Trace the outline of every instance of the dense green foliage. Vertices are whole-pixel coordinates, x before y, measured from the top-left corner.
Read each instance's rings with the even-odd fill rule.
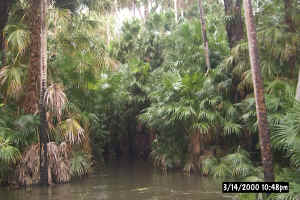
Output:
[[[184,15],[176,21],[174,12],[159,1],[163,6],[159,9],[154,7],[146,19],[132,19],[123,23],[120,30],[103,30],[117,24],[108,24],[109,15],[114,16],[113,3],[104,1],[99,6],[91,1],[78,2],[70,7],[63,6],[65,1],[58,1],[56,5],[50,6],[48,28],[48,83],[47,96],[49,133],[49,141],[55,141],[58,145],[66,141],[71,149],[70,171],[72,176],[79,176],[87,174],[93,160],[103,160],[104,155],[117,156],[128,153],[139,157],[137,137],[150,135],[151,149],[147,150],[155,166],[166,171],[173,168],[183,169],[186,173],[199,172],[204,176],[210,176],[223,180],[263,181],[256,114],[247,42],[241,39],[233,49],[229,48],[225,25],[232,22],[231,16],[225,16],[222,3],[205,1],[205,9],[212,70],[207,73],[201,31],[196,2],[184,9]],[[287,11],[282,1],[265,1],[255,5],[261,67],[265,88],[265,94],[274,158],[276,181],[289,181],[291,186],[289,194],[271,195],[275,199],[296,199],[300,191],[300,182],[297,174],[300,162],[300,129],[299,125],[300,115],[299,103],[294,100],[300,60],[296,56],[300,46],[299,29],[293,32],[288,30],[285,16]],[[38,117],[34,114],[23,114],[22,101],[26,95],[24,88],[27,76],[30,35],[28,27],[28,5],[22,1],[17,1],[13,7],[4,32],[6,37],[8,64],[0,68],[0,182],[6,183],[21,159],[21,155],[32,145],[38,142]],[[300,26],[299,5],[295,5],[288,10],[296,27]],[[240,199],[256,199],[259,195],[240,195]],[[90,7],[89,12],[79,12],[82,3]],[[116,32],[113,40],[109,39],[110,32]],[[122,7],[131,7],[125,2],[121,2]],[[95,9],[101,10],[104,15],[98,15]],[[290,59],[295,59],[293,67]]]

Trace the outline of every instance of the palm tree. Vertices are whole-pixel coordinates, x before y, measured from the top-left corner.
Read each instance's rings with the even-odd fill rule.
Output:
[[[210,63],[209,53],[209,49],[207,36],[206,29],[206,23],[204,18],[205,16],[204,10],[202,4],[202,0],[199,0],[199,4],[200,18],[201,23],[202,37],[204,45],[205,51],[205,58],[207,70],[208,72],[211,68]]]
[[[274,181],[273,165],[271,148],[269,132],[269,125],[267,119],[267,114],[264,96],[263,80],[261,75],[259,59],[258,53],[258,49],[256,35],[256,28],[254,23],[254,19],[253,15],[252,10],[251,0],[244,0],[245,19],[246,23],[248,42],[249,51],[251,67],[254,92],[256,104],[256,108],[258,123],[259,134],[261,154],[264,171],[264,181],[270,182]]]
[[[40,116],[40,129],[39,133],[40,145],[40,184],[48,184],[48,170],[47,147],[47,128],[46,111],[44,98],[46,90],[47,78],[47,30],[46,26],[47,0],[30,0],[32,13],[31,18],[31,27],[30,66],[28,75],[25,101],[24,108],[25,112],[30,113],[37,113],[39,110]],[[38,88],[40,88],[40,94],[38,98]],[[39,103],[39,109],[38,106],[38,101]]]

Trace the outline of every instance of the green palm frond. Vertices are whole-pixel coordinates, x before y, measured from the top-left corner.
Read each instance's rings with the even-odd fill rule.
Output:
[[[239,147],[238,146],[238,150],[234,153],[230,154],[226,156],[221,159],[221,164],[227,166],[228,170],[229,168],[230,173],[229,177],[239,178],[246,177],[250,175],[254,172],[254,168],[249,157],[249,153]]]
[[[74,152],[71,161],[71,168],[70,168],[72,176],[82,176],[87,174],[89,169],[90,169],[91,165],[89,160],[88,155],[82,152]]]
[[[224,131],[223,134],[228,136],[229,135],[234,135],[232,134],[239,135],[240,135],[242,131],[242,126],[240,124],[232,122],[233,121],[227,121],[227,119],[224,123],[224,129],[223,127]]]
[[[300,134],[299,136],[300,130],[300,124],[299,126],[300,114],[299,103],[296,102],[294,107],[293,108],[285,117],[277,127],[274,132],[274,133],[271,137],[274,147],[279,149],[287,153],[287,154],[291,159],[292,163],[299,167],[300,163]]]
[[[23,72],[21,68],[20,67],[12,66],[6,66],[0,69],[0,85],[2,90],[3,90],[6,97],[11,98],[17,99],[20,95],[22,90],[22,78]]]
[[[14,49],[18,52],[16,53],[21,55],[24,54],[24,53],[28,47],[30,42],[30,32],[25,26],[21,25],[7,25],[5,29],[6,32],[8,32],[8,36],[7,41],[9,48]]]
[[[249,157],[249,153],[246,151],[242,149],[238,148],[237,152],[227,155],[224,159],[225,162],[229,163],[235,167],[240,165],[244,163],[248,163],[250,162]]]
[[[221,162],[221,163],[214,167],[213,168],[212,172],[213,176],[213,177],[218,178],[224,179],[225,178],[229,176],[231,172],[227,165],[226,164]]]
[[[192,127],[194,130],[198,130],[201,134],[208,134],[209,132],[209,128],[211,127],[209,123],[203,122],[197,122],[193,124]]]
[[[208,175],[212,173],[212,170],[214,166],[218,164],[218,162],[216,158],[214,157],[210,157],[202,161],[202,174],[207,176]]]
[[[279,79],[275,79],[274,81],[268,82],[266,90],[269,94],[272,94],[276,96],[277,97],[283,96],[288,97],[294,97],[295,95],[295,87],[292,86],[288,81]]]
[[[10,141],[7,139],[3,139],[5,138],[0,137],[0,161],[2,161],[8,164],[12,163],[16,163],[21,157],[20,150],[15,147],[10,145]]]

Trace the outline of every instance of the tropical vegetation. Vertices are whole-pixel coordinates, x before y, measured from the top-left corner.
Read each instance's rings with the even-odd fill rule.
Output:
[[[94,164],[124,157],[147,160],[166,174],[171,168],[181,170],[187,175],[211,176],[219,180],[252,181],[289,181],[290,194],[272,194],[263,198],[280,199],[297,199],[300,195],[300,181],[298,173],[300,162],[300,72],[298,55],[300,46],[300,3],[295,0],[258,0],[176,0],[172,1],[158,0],[114,0],[44,1],[34,0],[2,0],[0,6],[0,184],[5,185],[21,185],[63,183],[69,182],[73,177],[87,175]],[[237,199],[260,199],[263,195],[251,194],[240,194]]]

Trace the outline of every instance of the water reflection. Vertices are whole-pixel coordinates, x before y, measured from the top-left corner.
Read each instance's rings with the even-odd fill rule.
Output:
[[[194,176],[185,176],[180,172],[170,172],[167,176],[161,175],[160,171],[152,168],[151,163],[149,163],[138,161],[134,162],[114,161],[105,167],[97,168],[94,171],[88,178],[74,180],[72,183],[63,185],[56,185],[49,187],[43,187],[35,186],[30,190],[23,189],[10,191],[3,189],[0,190],[0,199],[7,200],[188,200],[192,199],[197,200],[219,200],[223,199],[219,184],[207,178],[203,178],[196,175]]]

